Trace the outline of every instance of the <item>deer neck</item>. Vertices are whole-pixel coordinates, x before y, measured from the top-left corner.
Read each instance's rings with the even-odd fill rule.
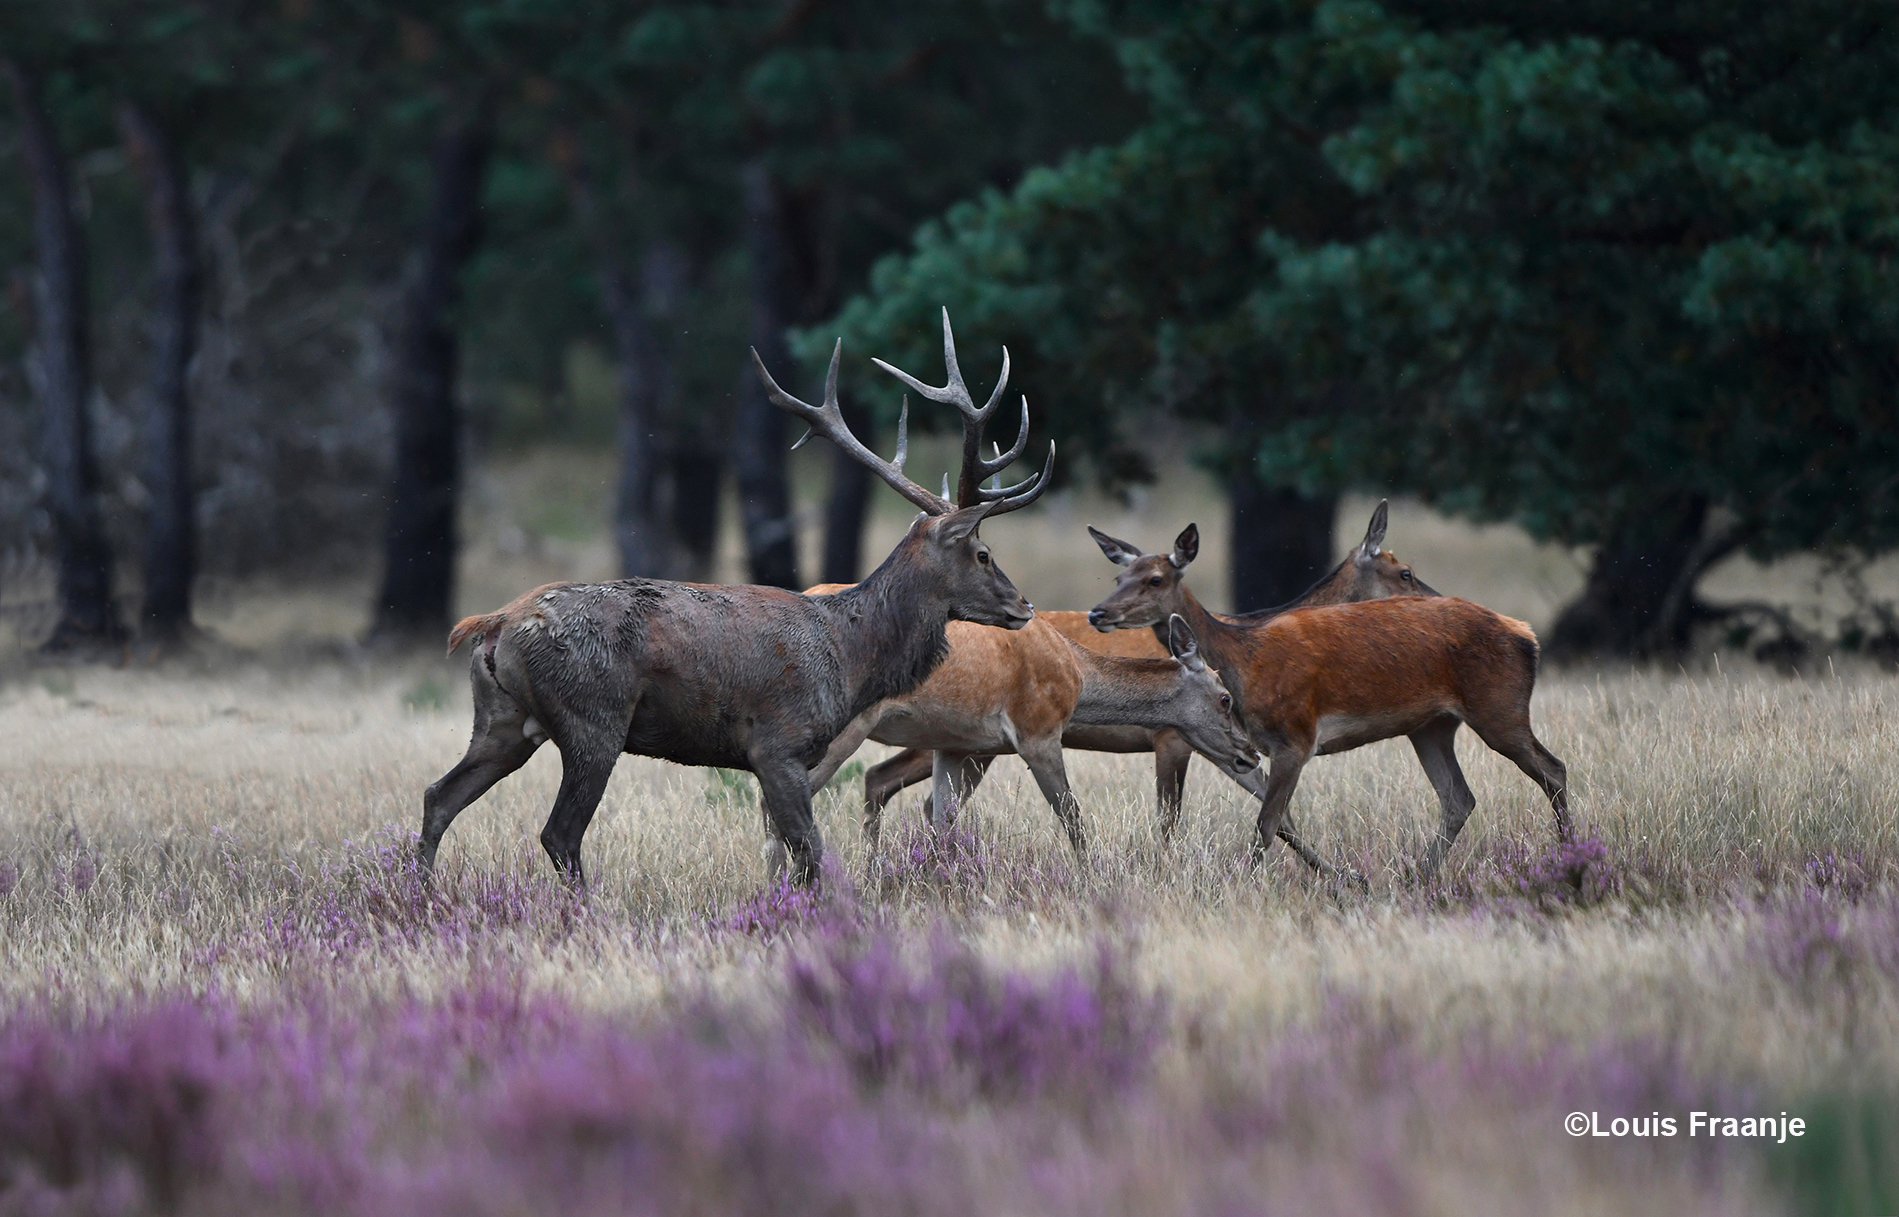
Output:
[[[1178,590],[1178,603],[1174,609],[1188,624],[1197,638],[1201,653],[1207,664],[1219,672],[1230,693],[1238,700],[1243,696],[1240,682],[1244,679],[1241,669],[1249,631],[1259,623],[1233,620],[1211,612],[1204,607],[1190,589],[1183,585]],[[1163,648],[1169,645],[1168,624],[1164,618],[1152,627]]]
[[[1097,653],[1070,642],[1082,673],[1081,689],[1071,721],[1078,724],[1137,726],[1153,729],[1176,726],[1178,716],[1172,713],[1180,688],[1180,665],[1172,659],[1128,658]]]
[[[927,678],[947,653],[948,606],[941,596],[926,591],[929,582],[906,546],[901,546],[862,582],[833,595],[817,598],[822,610],[833,620],[852,717],[879,701],[911,692]]]

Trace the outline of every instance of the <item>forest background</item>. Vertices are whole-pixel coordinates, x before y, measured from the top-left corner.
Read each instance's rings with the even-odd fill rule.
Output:
[[[1001,343],[1067,484],[1130,494],[1191,458],[1224,491],[1231,608],[1289,600],[1333,560],[1341,494],[1398,495],[1576,549],[1588,572],[1544,639],[1554,655],[1670,656],[1707,639],[1771,649],[1899,650],[1893,610],[1859,576],[1899,540],[1899,303],[1890,256],[1899,230],[1899,18],[1877,3],[1500,5],[1490,0],[1235,0],[1186,6],[1127,0],[992,0],[888,6],[833,0],[707,3],[20,0],[0,17],[0,602],[20,637],[55,649],[189,636],[207,586],[257,577],[313,584],[374,570],[371,639],[438,639],[452,611],[470,489],[480,471],[537,451],[612,480],[614,568],[627,575],[713,576],[721,510],[736,511],[747,579],[790,586],[863,574],[870,485],[849,461],[794,489],[787,427],[748,371],[749,346],[794,390],[810,393],[841,334],[852,425],[890,441],[898,399],[869,356],[933,375],[938,308],[948,306],[971,374],[987,378]],[[1700,595],[1709,569],[1740,552],[1759,560],[1813,552],[1850,592],[1827,620],[1798,622],[1773,597]],[[816,563],[798,561],[799,493],[824,519]]]

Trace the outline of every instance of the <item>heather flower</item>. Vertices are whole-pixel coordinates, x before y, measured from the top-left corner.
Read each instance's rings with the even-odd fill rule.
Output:
[[[1607,847],[1593,834],[1558,842],[1535,858],[1505,855],[1498,867],[1505,881],[1544,914],[1567,908],[1591,908],[1609,900],[1621,891],[1624,879],[1619,866],[1611,860]]]

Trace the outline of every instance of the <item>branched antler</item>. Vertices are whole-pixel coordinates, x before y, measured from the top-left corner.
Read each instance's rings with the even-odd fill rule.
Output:
[[[896,449],[893,461],[886,462],[857,439],[843,418],[838,404],[837,385],[841,353],[841,337],[835,347],[826,378],[823,405],[815,407],[785,392],[774,380],[753,347],[752,359],[773,404],[805,421],[811,429],[793,447],[801,447],[814,433],[823,436],[873,472],[890,487],[926,514],[944,516],[957,508],[945,498],[937,496],[909,479],[902,471],[907,454],[907,396],[900,413]]]
[[[995,388],[985,405],[977,408],[960,371],[946,307],[942,314],[947,384],[942,387],[929,386],[883,360],[874,358],[874,363],[929,400],[956,406],[963,419],[963,455],[956,500],[959,506],[967,507],[986,502],[995,504],[989,515],[998,515],[1030,504],[1046,490],[1052,471],[1055,447],[1052,442],[1042,471],[1010,487],[982,487],[982,482],[1013,463],[1026,448],[1029,430],[1029,412],[1026,396],[1022,396],[1022,413],[1018,436],[1009,451],[998,451],[994,459],[985,459],[980,451],[985,425],[998,407],[1008,381],[1010,362],[1007,348],[1003,349],[1002,368]]]

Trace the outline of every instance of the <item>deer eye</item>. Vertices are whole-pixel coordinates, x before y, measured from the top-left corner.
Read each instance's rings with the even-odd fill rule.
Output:
[[[1401,580],[1408,582],[1412,581],[1413,577],[1411,570],[1405,569],[1400,572]]]
[[[1229,694],[1223,694],[1220,699],[1221,709],[1226,710],[1231,708],[1232,700]]]
[[[986,551],[978,551],[976,557],[979,564],[985,565],[989,565],[991,561],[990,554]]]
[[[1149,586],[1159,587],[1163,581],[1162,575],[1153,575],[1148,581]]]

